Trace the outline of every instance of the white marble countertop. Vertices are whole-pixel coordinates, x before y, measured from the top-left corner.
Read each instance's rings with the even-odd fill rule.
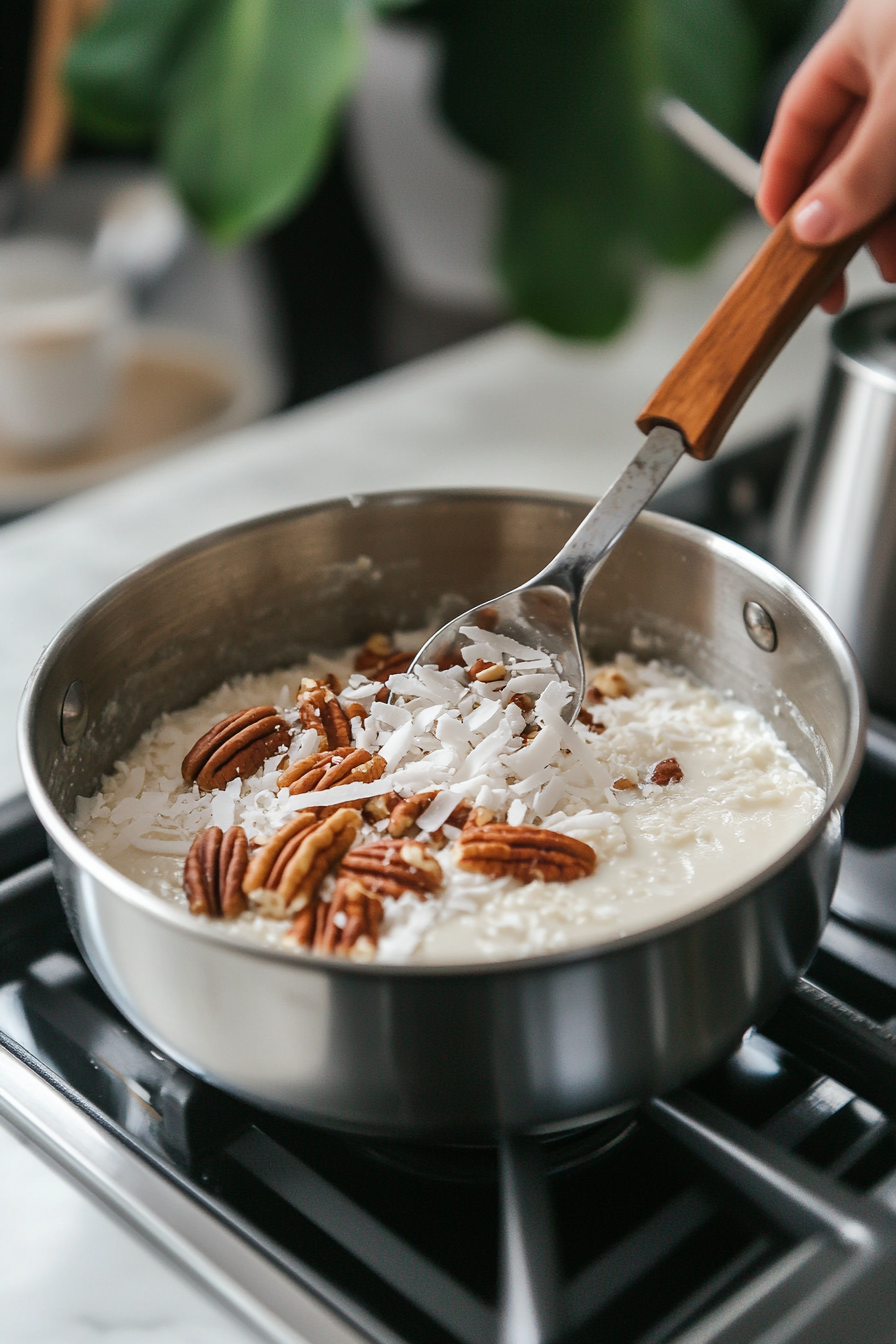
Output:
[[[0,530],[0,799],[21,789],[14,744],[16,710],[25,680],[44,644],[82,604],[129,569],[194,536],[253,515],[331,496],[396,488],[477,485],[601,493],[634,452],[640,439],[632,419],[761,240],[761,225],[746,222],[733,231],[709,265],[697,273],[658,274],[649,286],[639,316],[622,338],[600,349],[563,345],[520,325],[507,328],[196,449],[122,480],[83,494]],[[248,1337],[33,1156],[0,1129],[0,1321],[4,1344],[138,1344],[234,1343]],[[809,415],[817,395],[825,360],[827,319],[813,313],[745,407],[723,451]],[[853,294],[867,295],[882,288],[867,258],[854,263]],[[673,483],[702,468],[688,459],[677,467]]]
[[[139,1242],[134,1235],[93,1203],[15,1135],[0,1126],[0,1336],[5,1344],[257,1344],[259,1338]]]

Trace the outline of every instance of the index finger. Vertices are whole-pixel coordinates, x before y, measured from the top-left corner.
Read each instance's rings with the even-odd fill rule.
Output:
[[[838,56],[829,32],[814,49],[794,76],[781,99],[770,136],[762,157],[762,178],[757,200],[760,209],[769,222],[776,224],[819,169],[819,163],[830,162],[848,138],[855,120],[861,112],[863,93],[861,83]]]

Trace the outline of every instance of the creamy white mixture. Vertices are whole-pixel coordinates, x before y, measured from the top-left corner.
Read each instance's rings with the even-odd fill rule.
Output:
[[[456,803],[466,799],[512,824],[541,825],[592,845],[598,860],[594,875],[571,883],[522,882],[461,871],[452,862],[456,829],[446,826],[449,843],[437,853],[446,878],[439,895],[422,902],[410,894],[387,901],[377,961],[462,962],[514,958],[603,942],[669,921],[732,889],[785,853],[823,810],[824,795],[757,711],[659,664],[642,665],[621,654],[616,663],[632,693],[589,707],[603,732],[565,724],[559,713],[569,692],[545,655],[478,630],[464,656],[504,662],[510,675],[506,684],[471,683],[461,668],[392,676],[388,686],[405,697],[402,706],[374,703],[379,684],[351,672],[354,651],[338,658],[314,658],[302,668],[232,681],[189,709],[161,716],[92,798],[79,798],[72,825],[86,843],[118,870],[164,899],[186,906],[182,886],[183,860],[195,835],[208,825],[243,825],[249,839],[265,840],[308,803],[342,803],[377,790],[408,796],[435,785],[444,793],[420,819],[424,833],[438,830]],[[194,742],[224,716],[258,704],[276,704],[293,727],[292,760],[318,750],[317,735],[298,724],[293,702],[302,676],[321,677],[332,669],[346,684],[340,700],[370,709],[367,721],[353,720],[355,744],[385,756],[386,772],[378,783],[292,797],[276,784],[278,754],[253,777],[206,795],[182,783],[180,763]],[[289,925],[250,912],[223,926],[234,935],[279,943]],[[525,743],[523,713],[509,698],[517,692],[534,696],[537,736]],[[681,765],[683,780],[664,786],[648,782],[657,763],[671,756]],[[369,843],[387,826],[364,823],[357,844]],[[328,900],[332,877],[321,888]],[[619,789],[622,778],[637,787]]]

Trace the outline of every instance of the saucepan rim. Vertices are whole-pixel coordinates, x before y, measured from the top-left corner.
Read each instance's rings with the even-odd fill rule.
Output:
[[[342,496],[257,516],[200,536],[134,568],[86,603],[68,620],[41,655],[25,687],[17,719],[18,750],[27,792],[50,838],[74,864],[127,903],[188,936],[215,943],[235,953],[295,967],[300,971],[387,979],[529,974],[593,959],[624,955],[629,948],[675,935],[688,926],[707,919],[738,902],[787,868],[816,841],[851,793],[864,753],[867,713],[865,693],[854,655],[834,622],[803,589],[774,566],[740,545],[694,524],[651,511],[644,517],[648,525],[676,533],[730,560],[792,601],[819,628],[838,665],[848,697],[848,737],[841,765],[834,775],[825,807],[810,828],[779,858],[736,888],[674,919],[618,938],[561,951],[496,961],[436,964],[360,963],[341,958],[309,959],[289,950],[243,939],[210,921],[201,921],[120,873],[82,842],[48,796],[30,747],[43,683],[60,650],[84,622],[126,590],[135,577],[153,574],[246,532],[332,509],[335,505],[405,507],[421,503],[479,500],[524,501],[590,507],[594,500],[568,493],[494,488],[453,488],[389,491]]]

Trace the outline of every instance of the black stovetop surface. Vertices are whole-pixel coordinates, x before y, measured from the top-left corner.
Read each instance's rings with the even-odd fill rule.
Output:
[[[159,1179],[174,1182],[327,1303],[363,1336],[383,1341],[535,1344],[537,1336],[509,1324],[508,1209],[520,1196],[519,1173],[535,1161],[546,1214],[530,1235],[529,1258],[546,1283],[535,1292],[541,1336],[613,1344],[737,1344],[741,1341],[872,1341],[896,1335],[896,729],[875,720],[865,767],[847,814],[844,877],[820,951],[775,1017],[747,1036],[736,1054],[678,1094],[567,1135],[493,1146],[435,1147],[341,1135],[274,1117],[219,1093],[161,1055],[121,1017],[85,968],[65,925],[41,831],[24,799],[0,806],[0,1045],[25,1061],[100,1126],[141,1157]]]

